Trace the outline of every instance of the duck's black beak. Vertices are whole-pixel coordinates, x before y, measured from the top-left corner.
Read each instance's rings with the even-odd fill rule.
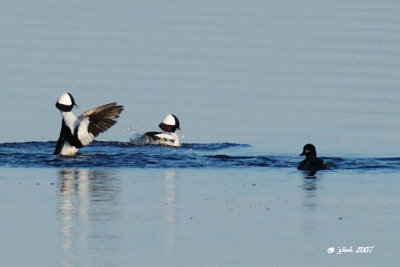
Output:
[[[309,151],[308,150],[304,150],[299,156],[305,156]]]

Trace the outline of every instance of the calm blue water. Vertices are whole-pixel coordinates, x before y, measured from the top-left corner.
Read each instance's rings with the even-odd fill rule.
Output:
[[[0,246],[1,264],[7,266],[192,266],[322,266],[394,266],[398,264],[397,248],[399,237],[400,207],[398,197],[400,182],[398,171],[372,170],[336,170],[317,173],[317,179],[305,179],[302,173],[292,168],[271,167],[217,168],[130,168],[72,167],[65,163],[64,167],[16,168],[0,167],[1,200],[0,205]],[[328,254],[327,250],[333,247],[336,253],[342,248],[351,246],[355,252],[344,254]],[[355,254],[357,247],[374,246],[371,254]],[[158,154],[161,150],[153,148],[138,148],[152,151]],[[97,150],[105,150],[104,144],[95,144]],[[198,154],[203,155],[210,152],[197,150]],[[168,151],[173,154],[187,153]],[[234,150],[243,148],[230,147]]]
[[[106,142],[96,141],[89,146],[81,149],[81,154],[73,157],[56,156],[52,155],[56,142],[0,143],[0,166],[11,167],[32,168],[45,167],[102,168],[106,167],[119,168],[209,168],[215,169],[226,168],[296,168],[298,163],[304,158],[297,155],[287,155],[257,154],[250,145],[230,143],[190,144],[184,144],[179,148],[156,146],[134,146],[127,142]],[[329,164],[331,170],[390,170],[395,171],[400,170],[400,157],[352,157],[323,157]]]

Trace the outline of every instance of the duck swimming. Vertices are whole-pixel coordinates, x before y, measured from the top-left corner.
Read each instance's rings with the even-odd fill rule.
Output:
[[[316,147],[312,144],[306,144],[303,148],[303,152],[299,155],[302,156],[307,156],[304,160],[299,163],[297,169],[299,170],[303,170],[313,172],[315,173],[316,171],[321,170],[327,169],[329,167],[327,163],[322,159],[317,157]]]
[[[168,114],[159,125],[163,132],[157,132],[155,131],[147,132],[141,136],[132,140],[131,143],[138,145],[161,145],[168,146],[177,147],[181,145],[178,135],[174,132],[181,131],[179,119],[173,114]]]

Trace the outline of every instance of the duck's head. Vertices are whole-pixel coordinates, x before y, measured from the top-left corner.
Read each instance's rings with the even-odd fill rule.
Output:
[[[317,155],[316,149],[314,145],[312,144],[306,144],[303,148],[303,152],[299,155],[301,156],[312,157],[316,157]]]
[[[64,112],[68,112],[72,110],[75,106],[77,106],[73,97],[70,93],[63,93],[59,98],[56,104],[56,106],[60,111]]]
[[[163,131],[168,132],[174,132],[177,130],[181,130],[180,127],[180,123],[178,118],[173,114],[168,114],[159,125],[159,126]]]

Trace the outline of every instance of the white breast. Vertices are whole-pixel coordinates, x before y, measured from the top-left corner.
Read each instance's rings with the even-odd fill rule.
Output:
[[[75,147],[70,145],[69,142],[65,141],[60,154],[63,155],[67,156],[71,156],[75,155],[78,151],[79,150]]]
[[[75,115],[71,112],[62,112],[62,116],[66,125],[71,131],[72,135],[74,132],[74,130],[77,123],[79,123],[79,121]]]

